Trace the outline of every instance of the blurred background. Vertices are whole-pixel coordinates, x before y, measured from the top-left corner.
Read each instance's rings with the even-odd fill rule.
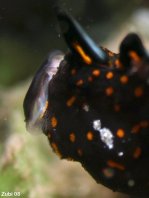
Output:
[[[28,198],[91,198],[127,198],[127,196],[119,193],[115,193],[108,189],[96,183],[83,169],[79,163],[61,161],[53,154],[46,138],[44,135],[34,136],[28,133],[25,128],[24,118],[22,106],[23,100],[34,73],[46,57],[49,52],[55,49],[59,49],[65,52],[67,48],[60,33],[53,6],[58,5],[65,9],[74,16],[94,39],[99,44],[115,52],[118,52],[120,42],[128,32],[137,32],[142,38],[142,39],[149,50],[149,0],[133,0],[129,1],[117,0],[82,0],[78,1],[72,0],[21,0],[13,0],[13,2],[9,0],[0,0],[0,192],[21,192],[21,197]]]

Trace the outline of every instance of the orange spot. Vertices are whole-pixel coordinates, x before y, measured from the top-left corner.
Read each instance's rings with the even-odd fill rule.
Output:
[[[133,132],[131,133],[137,133],[142,129],[140,128],[145,128],[149,127],[149,122],[147,120],[143,120],[145,121],[142,121],[138,124],[134,125],[131,131]]]
[[[51,137],[51,133],[49,132],[47,136],[49,140]]]
[[[138,133],[140,130],[140,126],[141,125],[138,124],[134,125],[131,131],[133,133]]]
[[[122,84],[126,84],[128,81],[128,76],[124,75],[120,77],[120,81]]]
[[[106,75],[107,80],[108,79],[112,79],[114,75],[113,76],[113,72],[108,72]]]
[[[94,71],[93,69],[92,75],[96,77],[98,77],[100,74],[100,70],[96,69]]]
[[[76,69],[72,69],[71,71],[71,75],[75,75],[76,73]]]
[[[125,131],[122,129],[118,129],[116,134],[118,134],[116,135],[120,138],[123,138],[125,135]]]
[[[110,51],[108,51],[108,55],[111,57],[114,56],[114,53]]]
[[[57,121],[56,117],[52,117],[51,120],[51,124],[53,128],[57,126],[58,121]]]
[[[118,68],[118,69],[123,67],[119,59],[116,59],[115,62],[116,68]]]
[[[140,126],[143,128],[147,128],[149,126],[149,122],[145,120],[140,122]]]
[[[136,159],[140,157],[141,153],[141,148],[139,147],[137,147],[134,152],[133,155],[134,158]]]
[[[115,104],[114,107],[115,112],[119,112],[120,110],[121,109],[119,104]]]
[[[113,87],[107,87],[105,91],[105,92],[107,96],[111,96],[112,95],[114,91]]]
[[[75,142],[76,138],[75,134],[74,133],[70,133],[69,138],[71,142]]]
[[[42,112],[40,116],[40,119],[42,119],[48,107],[48,101],[46,101],[45,105]]]
[[[93,79],[90,75],[88,78],[89,83],[90,82],[94,81],[93,80]]]
[[[76,85],[79,86],[83,85],[83,83],[84,83],[82,79],[78,80],[76,83]]]
[[[66,105],[69,107],[71,107],[75,101],[77,99],[75,98],[77,97],[73,96],[68,100],[67,99]]]
[[[93,134],[90,130],[86,135],[86,138],[90,141],[94,140],[93,139]]]
[[[125,166],[116,162],[112,161],[113,160],[108,160],[107,162],[108,166],[110,166],[112,168],[116,168],[123,171],[124,169],[125,171]]]
[[[136,97],[141,97],[143,94],[143,88],[140,86],[139,86],[135,88],[134,93]]]
[[[135,51],[131,51],[130,50],[129,55],[135,62],[139,62],[140,64],[141,60],[141,59]]]
[[[54,151],[58,149],[57,145],[55,143],[51,143],[51,147],[55,150]]]
[[[80,149],[77,150],[79,156],[82,156],[83,154],[82,150]]]
[[[85,53],[83,49],[79,44],[75,43],[73,45],[76,50],[80,55],[83,59],[85,63],[90,64],[92,63],[92,59]]]
[[[55,143],[51,143],[51,146],[56,154],[61,158],[62,158],[62,156],[59,150],[57,145]]]
[[[110,178],[112,178],[114,175],[114,170],[111,168],[104,168],[102,171],[105,177]]]

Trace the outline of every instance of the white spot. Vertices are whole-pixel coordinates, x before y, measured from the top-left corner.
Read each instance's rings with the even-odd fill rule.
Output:
[[[99,120],[94,120],[93,123],[93,128],[98,131],[100,131],[101,127],[101,121]]]
[[[123,152],[119,152],[118,155],[119,157],[120,155],[120,157],[124,155],[124,153]]]
[[[101,139],[109,148],[110,149],[114,148],[113,147],[113,137],[114,137],[111,131],[107,128],[102,128],[101,130],[100,128],[100,133]]]
[[[129,179],[131,180],[128,180],[128,185],[129,187],[133,187],[135,185],[135,181],[133,179]]]
[[[61,34],[58,34],[58,38],[62,37],[61,36]]]
[[[101,121],[99,120],[94,120],[93,123],[93,128],[98,131],[99,131],[101,139],[106,145],[109,149],[112,149],[113,147],[113,137],[114,137],[111,131],[107,128],[101,128]]]
[[[86,103],[84,106],[83,104],[83,110],[87,112],[89,111],[89,107]]]

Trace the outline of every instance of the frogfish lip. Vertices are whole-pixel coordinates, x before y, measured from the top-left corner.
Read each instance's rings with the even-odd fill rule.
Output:
[[[35,74],[33,79],[28,90],[23,103],[25,117],[26,127],[29,132],[40,130],[42,126],[42,118],[48,106],[48,90],[49,84],[54,75],[55,75],[60,64],[63,59],[64,56],[62,52],[60,51],[55,51],[51,53],[50,53],[48,57],[45,62],[41,65]]]

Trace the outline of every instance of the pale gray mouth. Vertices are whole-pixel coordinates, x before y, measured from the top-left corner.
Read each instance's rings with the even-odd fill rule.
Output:
[[[38,70],[36,73],[30,86],[24,101],[24,109],[26,120],[26,126],[28,131],[31,132],[35,131],[35,129],[40,129],[41,127],[41,120],[48,105],[48,90],[49,84],[51,80],[56,73],[60,64],[60,63],[63,59],[64,56],[62,52],[58,51],[53,51],[55,52],[50,53],[48,58],[45,62]]]

